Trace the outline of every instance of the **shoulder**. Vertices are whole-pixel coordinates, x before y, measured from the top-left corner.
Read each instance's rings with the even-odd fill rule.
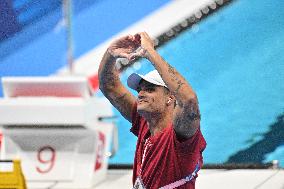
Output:
[[[200,128],[198,128],[194,135],[188,138],[182,138],[178,135],[176,133],[176,139],[175,141],[176,145],[181,152],[188,153],[201,152],[205,149],[206,145],[206,143],[205,138],[204,138]]]

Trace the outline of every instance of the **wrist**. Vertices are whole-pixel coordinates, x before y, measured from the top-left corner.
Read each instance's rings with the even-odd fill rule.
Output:
[[[150,61],[155,57],[157,53],[155,49],[154,48],[150,48],[146,50],[146,54],[145,57]]]
[[[109,59],[114,59],[114,61],[117,57],[114,56],[112,50],[109,48],[108,47],[105,53],[105,56]]]

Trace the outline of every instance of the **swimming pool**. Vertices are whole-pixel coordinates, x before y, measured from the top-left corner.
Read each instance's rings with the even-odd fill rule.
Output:
[[[284,168],[284,66],[284,1],[253,0],[249,1],[239,0],[230,5],[177,37],[158,49],[160,54],[181,73],[186,77],[198,95],[202,117],[201,127],[208,144],[204,154],[204,160],[206,164],[217,163],[229,163],[233,162],[244,163],[264,163],[276,159],[280,161],[280,166]],[[116,122],[119,128],[120,148],[118,154],[109,161],[113,164],[128,164],[133,162],[136,139],[129,131],[131,125],[120,116]],[[122,79],[125,83],[128,75],[134,71],[145,73],[153,69],[149,62],[142,60],[124,72]],[[120,114],[115,109],[116,115]]]

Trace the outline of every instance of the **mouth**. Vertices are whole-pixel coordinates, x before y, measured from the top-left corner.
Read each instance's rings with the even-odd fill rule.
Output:
[[[139,101],[138,99],[138,104],[145,103],[149,102],[148,101],[144,99],[140,99]]]

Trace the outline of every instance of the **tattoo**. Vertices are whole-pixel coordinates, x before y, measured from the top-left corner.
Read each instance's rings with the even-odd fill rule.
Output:
[[[185,136],[192,136],[192,133],[194,126],[197,123],[194,121],[197,121],[201,119],[200,112],[198,106],[198,102],[195,100],[191,100],[193,101],[188,102],[180,113],[175,118],[175,123],[174,121],[175,127],[176,129]]]
[[[115,86],[115,84],[119,81],[120,81],[119,77],[117,73],[117,72],[113,66],[114,65],[110,65],[106,64],[103,70],[103,77],[99,79],[101,80],[100,85],[102,85],[102,86],[107,88],[108,87]]]
[[[114,99],[114,102],[117,103],[118,103],[124,100],[127,95],[127,93],[125,93],[120,96]]]
[[[129,107],[126,102],[127,102],[126,97],[127,99],[127,93],[122,94],[121,96],[114,98],[112,103],[116,108],[124,117],[130,121],[131,121],[129,117],[127,116],[130,115],[131,111],[131,109],[133,107]]]
[[[128,94],[127,93],[123,93],[122,95],[118,97],[114,97],[107,93],[104,94],[105,96],[118,111],[122,113],[123,116],[127,116],[129,112],[127,111],[131,111],[131,107],[128,106],[126,102],[127,102],[127,98],[126,100]]]
[[[172,77],[174,76],[175,77],[176,72],[174,68],[169,64],[168,65],[168,71]]]
[[[176,72],[174,68],[170,65],[168,63],[168,70],[169,74],[171,77],[171,81],[177,81],[178,79],[176,76]]]
[[[190,103],[188,105],[188,120],[192,121],[197,120],[199,120],[201,118],[200,113],[198,106],[198,102],[196,101],[190,101]]]
[[[168,65],[168,71],[171,77],[171,81],[176,81],[178,86],[177,87],[174,91],[173,94],[176,95],[179,91],[181,87],[181,86],[185,84],[185,82],[182,82],[176,75],[177,71],[170,65]]]
[[[173,93],[174,96],[177,95],[181,87],[184,83],[180,83],[179,85],[178,83],[178,86]],[[182,108],[183,105],[182,101],[179,101],[179,104]]]
[[[168,64],[168,70],[169,74],[171,77],[171,81],[176,81],[178,85],[182,85],[185,83],[181,81],[176,75],[177,75],[177,71],[172,66]]]
[[[201,119],[201,116],[199,112],[191,112],[188,117],[188,119],[192,121],[199,120]]]
[[[184,83],[182,83],[179,79],[178,83],[178,87],[175,89],[174,94],[177,94],[182,85],[186,84]]]
[[[183,117],[187,119],[184,121],[191,121],[189,122],[200,119],[201,117],[197,99],[193,99],[191,100],[190,100],[184,104],[184,107],[180,115],[183,115],[180,117]]]

